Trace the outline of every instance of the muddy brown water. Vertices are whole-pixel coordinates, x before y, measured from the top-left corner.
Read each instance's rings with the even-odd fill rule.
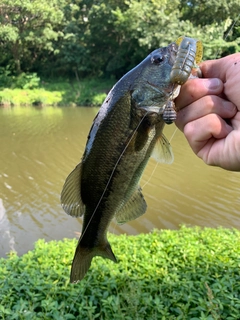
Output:
[[[81,230],[82,219],[73,218],[65,214],[60,205],[59,197],[65,178],[80,160],[85,147],[87,135],[98,108],[57,108],[49,107],[40,109],[31,107],[0,108],[0,257],[4,257],[7,252],[14,249],[20,255],[32,249],[39,238],[43,238],[47,241],[55,239],[72,238],[78,236]],[[165,127],[164,133],[170,139],[174,135],[171,142],[175,157],[174,163],[170,165],[164,164],[156,164],[155,160],[151,159],[142,177],[141,184],[148,207],[146,214],[134,221],[120,226],[113,221],[109,230],[116,234],[125,233],[135,235],[148,232],[155,228],[160,229],[178,229],[181,224],[214,227],[220,226],[240,229],[240,173],[225,171],[219,168],[207,166],[193,154],[182,134],[179,130],[175,132],[175,125]]]

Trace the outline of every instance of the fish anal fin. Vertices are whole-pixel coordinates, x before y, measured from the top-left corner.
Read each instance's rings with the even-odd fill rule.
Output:
[[[78,246],[77,246],[71,269],[70,280],[71,283],[76,283],[82,280],[90,267],[92,259],[96,256],[100,256],[111,260],[116,263],[118,261],[117,260],[114,254],[108,241],[106,239],[103,243],[99,245],[92,248],[89,248],[81,246],[81,242],[79,242]]]
[[[157,162],[161,163],[165,163],[170,164],[174,161],[174,157],[171,146],[166,137],[162,134],[161,136],[156,143],[152,153],[151,155]]]
[[[82,201],[81,196],[81,163],[79,163],[74,170],[70,173],[65,182],[61,194],[61,204],[65,212],[70,215],[74,217],[79,217],[83,215],[85,211],[85,206]]]
[[[122,224],[129,221],[133,220],[144,214],[146,211],[147,205],[145,200],[142,194],[141,189],[139,186],[130,198],[120,209],[116,214],[116,219],[118,224]]]

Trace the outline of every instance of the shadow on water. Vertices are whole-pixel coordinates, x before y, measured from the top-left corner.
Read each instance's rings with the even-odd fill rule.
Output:
[[[49,240],[75,237],[81,230],[81,219],[75,219],[68,216],[62,210],[59,199],[62,186],[67,176],[80,160],[84,150],[88,133],[98,108],[53,108],[14,107],[7,109],[0,109],[0,144],[1,148],[0,167],[0,256],[13,249],[22,254],[33,248],[33,244],[37,239],[42,238]],[[137,234],[141,232],[147,232],[155,228],[177,229],[182,224],[216,227],[220,226],[240,228],[240,212],[239,173],[226,171],[205,165],[191,151],[181,132],[177,131],[171,142],[175,157],[173,165],[157,164],[154,160],[150,160],[142,179],[143,193],[148,205],[147,213],[135,221],[120,226],[113,222],[109,231],[117,233]],[[170,138],[175,130],[175,125],[166,127],[164,131],[166,136]]]

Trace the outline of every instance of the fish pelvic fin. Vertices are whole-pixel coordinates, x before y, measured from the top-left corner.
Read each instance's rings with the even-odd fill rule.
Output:
[[[76,283],[82,280],[90,267],[93,257],[97,256],[101,256],[109,259],[116,263],[117,263],[117,260],[114,254],[108,241],[106,240],[104,244],[91,248],[89,248],[81,246],[81,242],[78,244],[72,264],[71,272],[70,277],[70,282],[72,283]]]

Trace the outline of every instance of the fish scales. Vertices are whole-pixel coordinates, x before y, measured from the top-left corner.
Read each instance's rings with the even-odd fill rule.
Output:
[[[88,138],[82,160],[66,179],[61,195],[61,202],[64,209],[67,213],[75,217],[83,216],[83,222],[82,233],[77,246],[72,264],[70,282],[77,282],[83,278],[90,267],[92,258],[98,255],[117,262],[116,258],[107,239],[107,229],[114,216],[119,224],[135,219],[145,213],[147,207],[138,182],[151,155],[159,162],[171,163],[173,159],[170,144],[162,133],[165,123],[163,117],[166,106],[173,103],[174,98],[178,95],[180,86],[170,80],[170,74],[177,55],[178,45],[173,43],[166,47],[155,50],[138,65],[119,80],[109,93],[93,122]]]

